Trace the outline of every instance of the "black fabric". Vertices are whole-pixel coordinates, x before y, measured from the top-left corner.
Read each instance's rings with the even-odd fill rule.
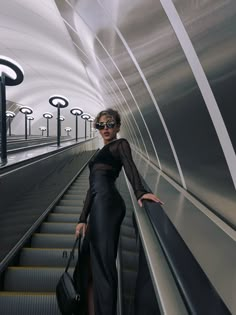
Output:
[[[89,252],[93,277],[93,282],[95,309],[95,315],[116,315],[117,288],[117,279],[116,260],[118,243],[121,223],[125,215],[125,204],[115,185],[115,181],[119,174],[123,165],[127,176],[132,186],[137,199],[147,192],[142,185],[137,169],[133,161],[129,144],[126,139],[118,139],[104,146],[89,163],[90,171],[90,187],[88,191],[82,213],[79,222],[86,222],[89,214],[89,221],[86,233],[86,238],[89,244]]]
[[[135,196],[138,199],[144,194],[148,192],[143,186],[141,182],[137,168],[133,161],[130,145],[126,139],[121,138],[105,145],[92,159],[89,163],[90,173],[90,187],[87,192],[82,213],[79,219],[79,222],[87,222],[87,218],[90,212],[96,190],[91,190],[91,181],[93,184],[94,178],[94,173],[100,170],[107,171],[106,176],[114,182],[119,175],[119,174],[123,165],[126,174],[133,188]]]

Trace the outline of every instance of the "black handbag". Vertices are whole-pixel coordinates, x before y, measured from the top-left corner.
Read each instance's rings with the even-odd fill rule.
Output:
[[[79,235],[79,236],[75,241],[66,267],[64,272],[61,276],[57,284],[56,289],[56,295],[58,306],[62,315],[67,315],[78,314],[78,312],[80,305],[81,299],[81,295],[78,288],[76,290],[76,287],[74,281],[72,277],[68,272],[68,269],[70,265],[78,241],[79,241],[78,248],[79,248],[78,259],[79,260],[80,251],[81,235]]]

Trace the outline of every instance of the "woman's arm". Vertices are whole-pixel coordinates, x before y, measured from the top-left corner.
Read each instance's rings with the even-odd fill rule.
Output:
[[[92,204],[92,198],[90,189],[88,189],[84,203],[82,212],[79,219],[78,223],[87,223],[87,218],[90,212],[91,202]]]
[[[119,155],[121,160],[124,167],[125,172],[131,184],[134,191],[134,193],[137,199],[140,199],[142,195],[143,195],[149,192],[143,187],[143,186],[136,166],[134,162],[132,157],[130,145],[126,139],[121,139],[118,146]]]
[[[134,191],[134,193],[137,199],[140,206],[142,206],[142,199],[145,199],[163,204],[162,201],[153,194],[147,191],[143,186],[136,166],[133,160],[130,146],[127,140],[123,139],[122,139],[119,144],[119,148],[118,148],[121,160],[125,170],[125,172],[131,184]]]
[[[77,237],[78,237],[82,230],[82,235],[85,236],[85,234],[87,227],[87,218],[90,212],[91,204],[92,202],[92,198],[90,189],[88,189],[85,200],[82,212],[79,219],[77,226],[76,224],[75,233]]]

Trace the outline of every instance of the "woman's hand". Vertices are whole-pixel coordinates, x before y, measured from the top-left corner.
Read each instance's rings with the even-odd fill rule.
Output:
[[[162,201],[153,194],[151,193],[147,193],[143,195],[142,195],[140,199],[138,201],[139,206],[142,207],[142,201],[143,199],[148,200],[150,200],[161,204],[162,206],[164,203]]]
[[[76,237],[78,237],[82,230],[82,235],[84,238],[87,227],[87,224],[85,223],[78,223],[76,226],[75,233]]]

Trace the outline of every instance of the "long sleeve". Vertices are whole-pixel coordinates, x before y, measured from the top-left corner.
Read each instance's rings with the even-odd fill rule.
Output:
[[[87,223],[87,218],[89,214],[91,206],[92,198],[91,192],[90,189],[88,189],[84,203],[84,204],[81,215],[80,216],[78,223]]]
[[[136,166],[133,160],[130,146],[127,140],[123,139],[121,140],[118,147],[120,157],[125,170],[125,172],[131,184],[134,191],[134,193],[137,199],[138,199],[143,195],[148,192],[143,186]]]

